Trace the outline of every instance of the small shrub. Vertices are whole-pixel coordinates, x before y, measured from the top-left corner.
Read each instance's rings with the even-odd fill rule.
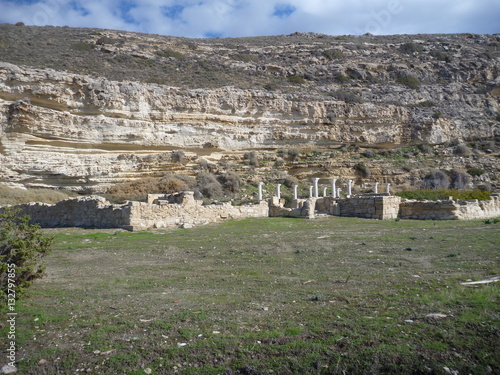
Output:
[[[218,177],[219,182],[221,183],[224,189],[233,192],[239,192],[241,188],[241,180],[240,176],[236,173],[232,172],[228,172]]]
[[[358,174],[359,175],[364,178],[367,178],[371,176],[371,172],[368,166],[367,166],[363,163],[359,163],[354,166],[354,169]]]
[[[416,52],[421,52],[423,51],[423,47],[420,45],[413,42],[408,42],[410,43],[406,43],[400,46],[400,50],[405,53],[410,54],[412,54]]]
[[[45,235],[40,231],[40,225],[29,224],[30,216],[19,216],[19,211],[7,207],[0,215],[0,299],[3,307],[8,298],[19,299],[34,280],[43,276],[44,270],[43,258],[49,251],[53,243],[53,238]],[[15,291],[13,294],[11,290]]]
[[[433,113],[432,117],[436,120],[442,117],[442,112],[438,111],[437,111]]]
[[[243,159],[244,157],[244,161],[246,161],[250,166],[254,166],[254,167],[258,165],[258,157],[255,151],[245,152]]]
[[[301,153],[301,150],[297,148],[292,148],[287,150],[287,157],[295,161],[296,160],[298,159]]]
[[[366,151],[365,149],[361,155],[366,158],[373,158],[375,157],[375,153],[374,151],[370,149],[366,149]]]
[[[433,151],[433,147],[427,144],[419,144],[417,147],[422,153],[427,154],[431,154]]]
[[[349,77],[342,74],[339,74],[334,77],[335,82],[340,83],[346,83],[350,82],[351,79]]]
[[[410,88],[414,89],[418,89],[420,86],[420,80],[416,77],[410,74],[406,74],[400,76],[396,78],[396,82],[404,85]]]
[[[496,121],[500,122],[500,113],[498,113],[495,118],[496,120]]]
[[[182,164],[185,160],[185,153],[181,150],[174,150],[176,151],[172,151],[172,159],[174,162]]]
[[[205,197],[213,199],[221,197],[223,193],[222,185],[220,183],[217,179],[216,176],[210,173],[202,172],[197,175],[196,178],[198,185],[199,190]]]
[[[463,190],[468,185],[470,181],[470,177],[469,176],[466,172],[454,169],[450,172],[450,176],[451,180],[450,186],[452,189]]]
[[[304,77],[296,75],[293,75],[288,77],[288,81],[293,84],[296,84],[301,85],[306,83]]]
[[[439,170],[435,170],[428,173],[424,178],[422,187],[425,189],[447,189],[450,184],[450,180],[447,173],[443,171]]]
[[[430,55],[435,58],[439,60],[449,62],[450,60],[450,59],[449,55],[441,51],[434,51],[430,52]]]
[[[277,168],[282,167],[285,163],[284,159],[280,157],[279,158],[278,157],[274,163],[274,167]]]
[[[459,144],[455,147],[454,152],[455,155],[464,156],[468,156],[472,153],[471,152],[469,148],[466,144],[462,143],[460,144]]]
[[[322,52],[322,55],[326,58],[330,60],[340,59],[344,57],[344,53],[342,51],[333,49],[329,49],[331,50],[326,50]]]
[[[415,106],[419,107],[426,108],[434,107],[435,105],[436,104],[432,101],[428,100],[426,101],[420,102]]]
[[[468,168],[467,171],[468,174],[474,177],[478,177],[484,174],[485,172],[484,170],[480,168],[472,167],[473,168]]]

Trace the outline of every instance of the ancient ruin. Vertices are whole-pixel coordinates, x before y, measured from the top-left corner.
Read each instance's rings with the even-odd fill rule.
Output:
[[[290,207],[285,207],[285,199],[281,197],[280,184],[276,184],[276,193],[273,197],[264,198],[262,189],[263,183],[258,183],[257,201],[251,204],[237,206],[229,202],[203,205],[202,201],[195,200],[193,192],[187,191],[171,194],[149,194],[146,202],[130,201],[124,204],[112,204],[99,196],[82,197],[60,201],[56,204],[32,203],[15,206],[20,209],[22,214],[28,214],[33,222],[45,227],[119,228],[133,231],[156,228],[185,228],[219,222],[230,219],[242,219],[252,217],[289,217],[313,219],[320,215],[326,215],[384,220],[399,219],[434,220],[468,220],[494,218],[500,216],[500,196],[496,193],[487,201],[450,199],[438,201],[429,201],[407,200],[390,194],[388,183],[385,193],[378,193],[378,184],[374,183],[374,193],[352,195],[352,180],[347,180],[347,195],[341,198],[340,189],[336,187],[337,179],[330,179],[331,187],[323,187],[323,196],[319,198],[319,178],[313,178],[309,198],[298,198],[298,185],[294,186],[294,198]],[[327,190],[331,190],[331,194],[327,195]]]

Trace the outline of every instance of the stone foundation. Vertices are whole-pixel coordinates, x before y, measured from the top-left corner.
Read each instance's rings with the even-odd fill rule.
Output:
[[[149,195],[147,202],[130,202],[121,205],[111,204],[100,196],[81,197],[62,201],[56,204],[32,203],[16,206],[22,213],[30,216],[33,223],[37,223],[44,227],[124,228],[130,230],[140,230],[152,228],[170,228],[181,227],[185,228],[219,222],[230,219],[240,219],[252,217],[292,217],[313,219],[319,213],[337,216],[387,220],[399,218],[404,219],[431,220],[466,220],[483,219],[500,217],[500,196],[494,195],[490,200],[484,201],[471,200],[467,201],[456,200],[430,201],[405,200],[388,194],[370,194],[344,198],[325,197],[293,200],[292,208],[284,208],[285,200],[274,197],[254,204],[239,206],[234,206],[230,203],[203,205],[201,201],[195,200],[193,192],[188,192],[166,195]]]
[[[329,197],[319,198],[316,202],[316,210],[336,216],[366,218],[384,220],[394,219],[398,217],[400,198],[396,196],[391,196],[387,194],[370,194],[368,195],[363,195],[346,198],[337,198]]]
[[[471,200],[454,200],[452,199],[440,201],[430,201],[402,200],[399,210],[399,217],[402,219],[430,220],[467,220],[484,219],[500,217],[500,197],[494,194],[490,199],[485,201]]]

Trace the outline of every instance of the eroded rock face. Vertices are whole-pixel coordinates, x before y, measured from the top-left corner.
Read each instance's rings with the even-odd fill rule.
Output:
[[[333,81],[311,81],[293,91],[227,87],[190,89],[137,81],[117,81],[106,78],[49,69],[38,69],[0,62],[0,181],[66,187],[77,190],[101,191],[111,183],[125,179],[158,173],[175,168],[171,151],[181,149],[190,154],[193,161],[200,155],[286,147],[333,147],[342,144],[355,144],[380,148],[422,143],[439,144],[450,141],[500,136],[496,114],[500,112],[499,100],[498,57],[487,60],[464,57],[451,64],[439,59],[418,57],[412,65],[407,58],[389,57],[382,53],[387,46],[381,45],[359,52],[342,46],[338,48],[346,57],[340,61],[325,60],[325,47],[313,56],[304,57],[304,64],[274,61],[261,65],[251,62],[222,61],[231,69],[263,71],[270,76],[297,74],[314,77],[329,76],[333,70],[337,76],[350,77],[347,85]],[[114,46],[111,54],[137,53],[137,48]],[[284,46],[270,50],[260,47],[250,51],[271,54],[285,53]],[[313,47],[297,43],[288,48],[304,55]],[[100,48],[109,48],[96,36],[91,43]],[[419,88],[412,87],[408,77],[419,77]],[[150,59],[156,56],[146,48],[140,58]]]

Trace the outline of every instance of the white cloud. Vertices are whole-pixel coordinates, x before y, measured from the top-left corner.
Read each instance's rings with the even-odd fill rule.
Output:
[[[496,0],[346,0],[121,0],[30,0],[26,1],[0,0],[0,22],[14,23],[20,21],[30,25],[47,25],[110,28],[178,36],[201,37],[208,35],[218,35],[226,37],[287,34],[297,31],[310,31],[336,35],[341,34],[361,34],[367,32],[376,34],[413,33],[452,33],[459,32],[500,33],[500,2]]]

